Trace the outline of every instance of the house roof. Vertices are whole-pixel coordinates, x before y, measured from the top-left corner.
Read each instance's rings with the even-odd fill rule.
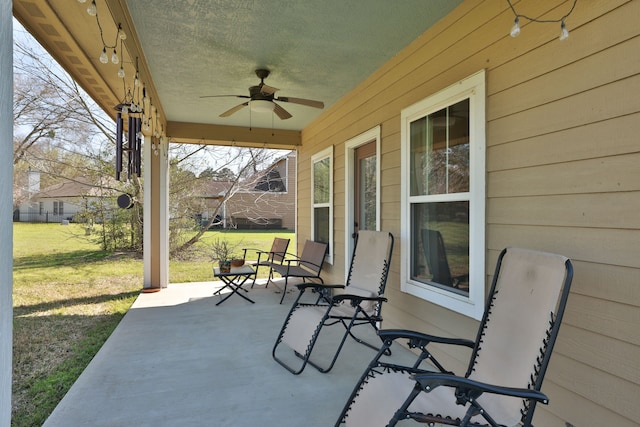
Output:
[[[222,198],[229,189],[233,186],[234,182],[230,181],[208,181],[202,185],[202,198],[209,198],[213,199]]]
[[[42,199],[53,198],[58,199],[80,197],[94,197],[111,196],[116,194],[119,192],[112,186],[102,186],[104,187],[89,183],[89,181],[83,178],[79,178],[77,179],[64,181],[50,186],[33,195],[31,199]]]
[[[278,172],[277,177],[275,177],[273,172],[279,164],[285,161],[290,157],[295,157],[295,152],[290,152],[276,160],[267,167],[240,181],[238,187],[244,190],[250,191],[256,189],[259,191],[268,191],[271,187],[268,183],[275,178],[276,179],[282,178]],[[228,190],[236,183],[232,181],[208,181],[202,185],[203,198],[222,198]],[[267,184],[267,188],[264,188],[264,184]]]

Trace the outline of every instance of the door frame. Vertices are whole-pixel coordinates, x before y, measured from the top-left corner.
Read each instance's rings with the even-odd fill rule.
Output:
[[[353,226],[355,219],[355,211],[352,201],[355,200],[355,152],[357,148],[368,143],[375,141],[376,151],[376,231],[380,231],[381,209],[381,167],[381,155],[380,151],[381,139],[381,127],[379,125],[354,137],[345,142],[345,234],[344,238],[345,244],[345,279],[348,274],[354,246],[353,240],[351,236],[353,232]]]

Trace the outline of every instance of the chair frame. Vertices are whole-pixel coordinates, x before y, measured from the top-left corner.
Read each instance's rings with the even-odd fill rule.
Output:
[[[325,282],[320,276],[327,253],[328,249],[328,244],[307,240],[300,256],[289,253],[285,255],[289,258],[285,258],[281,264],[272,263],[270,266],[269,281],[272,281],[274,271],[286,279],[280,302],[281,305],[286,294],[289,278],[301,278],[305,283],[309,280],[318,280],[321,284]],[[315,255],[315,251],[312,250],[312,246],[324,245],[324,249],[322,257],[317,259],[310,257],[306,250],[309,246],[312,255]]]
[[[269,274],[270,274],[265,286],[266,288],[270,282],[272,272],[271,267],[274,264],[282,264],[285,258],[290,240],[290,239],[275,237],[272,243],[271,249],[267,252],[259,249],[249,248],[244,248],[243,258],[246,260],[247,252],[254,251],[258,256],[257,260],[253,261],[248,261],[247,264],[254,266],[256,270],[251,287],[252,289],[254,287],[257,277],[258,271],[260,266],[270,267]],[[263,255],[267,258],[262,259]]]
[[[388,301],[383,295],[387,280],[394,243],[394,238],[391,233],[387,233],[389,237],[388,252],[383,267],[379,285],[378,295],[369,297],[347,293],[354,266],[353,260],[355,256],[359,240],[356,238],[352,260],[350,267],[346,285],[329,285],[313,283],[305,283],[296,285],[299,291],[298,295],[292,306],[282,327],[272,351],[272,357],[281,365],[295,375],[301,374],[308,363],[322,373],[327,373],[333,368],[348,336],[358,342],[376,351],[380,348],[354,335],[351,329],[355,326],[370,324],[377,332],[382,321],[382,303]],[[314,334],[304,355],[294,352],[303,362],[299,369],[292,368],[284,360],[277,356],[276,351],[282,341],[285,331],[293,313],[297,308],[308,306],[313,306],[325,308],[324,314]],[[323,326],[332,326],[340,323],[345,328],[345,332],[330,363],[327,367],[323,367],[310,360],[311,354]],[[349,316],[333,312],[336,306],[344,303],[350,304],[354,309],[353,314]],[[315,304],[301,303],[300,301],[308,288],[318,294]],[[362,308],[362,302],[372,302],[375,306],[371,315]],[[334,295],[332,291],[336,289],[346,289],[345,293]],[[390,350],[385,352],[390,355]]]
[[[383,345],[360,378],[334,426],[338,427],[346,421],[350,407],[355,401],[365,383],[376,373],[388,371],[409,373],[416,382],[411,393],[387,425],[393,427],[401,420],[410,418],[421,423],[463,426],[484,426],[501,427],[481,405],[477,400],[483,393],[499,394],[524,399],[521,422],[521,427],[531,427],[534,413],[537,403],[548,404],[549,398],[540,391],[562,320],[570,290],[573,274],[573,268],[570,260],[565,261],[565,276],[555,313],[551,313],[547,335],[537,359],[537,364],[530,388],[505,387],[481,382],[468,378],[473,371],[475,363],[489,320],[503,258],[510,248],[505,248],[499,256],[488,299],[488,303],[477,333],[475,341],[453,338],[439,337],[414,331],[402,330],[379,330],[379,336],[383,341]],[[457,404],[470,405],[463,420],[457,420],[436,416],[409,412],[408,408],[418,395],[424,392],[430,392],[440,386],[452,387],[456,389],[455,396]],[[464,377],[457,376],[442,365],[427,348],[432,343],[453,345],[471,348],[472,352],[469,365]],[[381,357],[396,341],[406,339],[409,348],[419,352],[414,364],[410,366],[402,366],[381,361]],[[434,372],[420,367],[425,359],[440,371]],[[486,422],[479,423],[470,419],[480,414]]]

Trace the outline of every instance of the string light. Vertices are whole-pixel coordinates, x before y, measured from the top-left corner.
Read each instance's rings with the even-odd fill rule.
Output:
[[[92,16],[96,16],[97,14],[97,6],[95,2],[95,0],[92,0],[92,2],[87,8],[87,13]]]
[[[562,41],[566,40],[569,36],[569,32],[567,29],[564,21],[562,21],[561,26],[561,30],[559,38],[560,41]]]
[[[87,13],[91,16],[95,16],[100,35],[103,46],[99,59],[101,63],[106,64],[109,62],[109,57],[107,53],[107,49],[112,50],[112,54],[110,58],[112,63],[117,65],[123,60],[118,55],[116,47],[119,40],[121,44],[121,52],[123,52],[122,45],[122,41],[126,39],[126,34],[123,30],[121,24],[118,24],[116,37],[113,45],[108,45],[105,41],[103,31],[98,14],[97,6],[95,0],[92,0],[91,4],[87,8]],[[118,75],[120,78],[124,78],[124,70],[122,65],[118,71]],[[79,3],[86,3],[88,0],[78,0]]]
[[[516,37],[520,34],[521,30],[519,24],[519,17],[516,16],[514,25],[513,26],[510,33],[511,37]]]
[[[107,64],[108,62],[108,58],[107,54],[106,47],[104,47],[102,52],[99,58],[100,62],[104,64]]]
[[[113,53],[111,57],[111,62],[114,64],[118,64],[120,62],[118,57],[116,49],[114,47],[113,52]]]
[[[507,0],[510,8],[515,16],[514,24],[511,29],[510,36],[515,38],[519,35],[521,31],[520,22],[520,18],[526,19],[531,22],[542,23],[560,23],[561,25],[559,40],[564,42],[569,36],[569,32],[566,26],[565,21],[571,14],[575,8],[578,0],[574,0],[572,5],[570,9],[567,14],[558,19],[546,19],[546,20],[534,18],[518,13],[515,8],[511,2],[511,0]]]

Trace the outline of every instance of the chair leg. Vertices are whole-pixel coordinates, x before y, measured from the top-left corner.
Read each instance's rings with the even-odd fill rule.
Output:
[[[255,272],[253,276],[253,280],[251,285],[251,289],[253,289],[256,282],[258,271],[260,266],[257,263],[255,267]]]
[[[288,276],[289,275],[285,276],[285,283],[284,288],[282,292],[282,296],[280,302],[281,305],[283,301],[286,294],[287,287],[288,281]],[[303,280],[304,282],[304,279]]]
[[[396,412],[393,417],[388,423],[387,427],[395,427],[398,421],[405,419],[405,414],[407,414],[408,408],[413,402],[418,395],[422,392],[420,385],[416,381],[416,385],[409,396],[405,401],[401,407]]]

